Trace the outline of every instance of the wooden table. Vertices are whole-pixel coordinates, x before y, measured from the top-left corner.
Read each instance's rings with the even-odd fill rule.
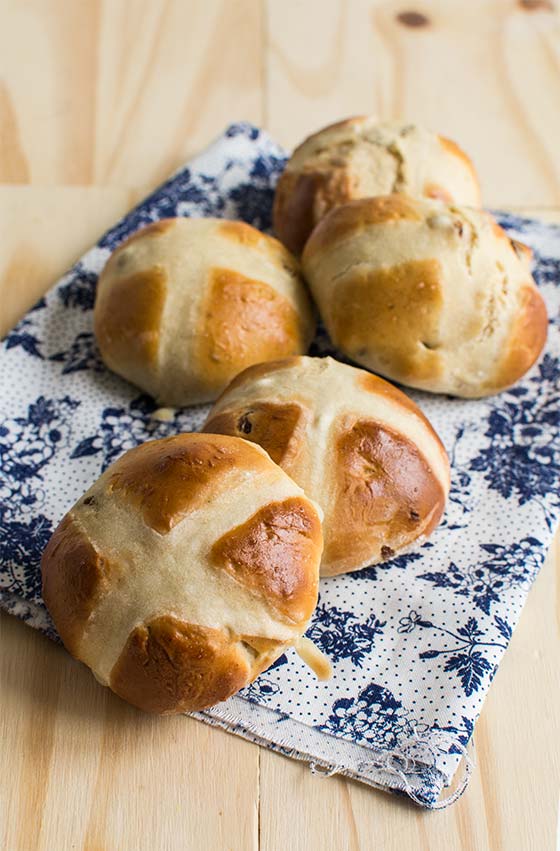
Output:
[[[549,0],[414,0],[399,2],[323,0],[0,0],[0,301],[3,332],[123,212],[192,153],[204,146],[231,120],[250,119],[288,146],[328,121],[359,112],[418,120],[460,141],[473,156],[481,174],[486,205],[526,210],[560,221],[560,20]],[[1,617],[0,844],[5,851],[111,850],[266,851],[385,849],[548,851],[554,847],[560,776],[560,574],[551,555],[541,573],[481,715],[474,739],[476,768],[467,794],[452,808],[435,814],[349,781],[312,777],[307,767],[187,718],[157,719],[141,714],[98,686],[89,672],[44,638],[7,616]]]

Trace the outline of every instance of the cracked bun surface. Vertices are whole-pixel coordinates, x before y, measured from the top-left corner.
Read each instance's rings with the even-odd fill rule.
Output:
[[[449,490],[449,462],[441,442],[423,413],[406,395],[379,377],[329,358],[298,357],[251,367],[236,378],[215,404],[205,424],[204,431],[240,436],[257,443],[324,509],[323,531],[325,543],[320,574],[331,575],[353,571],[391,558],[430,534],[441,518]]]
[[[260,447],[234,437],[199,434],[184,434],[144,444],[126,453],[108,469],[66,515],[51,538],[42,559],[43,597],[61,637],[70,653],[90,667],[97,679],[130,703],[153,713],[168,714],[201,710],[232,695],[255,678],[303,635],[317,601],[319,568],[322,546],[320,511]]]
[[[315,329],[314,314],[296,261],[279,241],[242,222],[217,219],[174,218],[158,221],[137,232],[113,252],[99,278],[94,313],[94,328],[102,358],[109,368],[147,392],[162,405],[180,406],[213,400],[239,371],[254,363],[306,352]]]
[[[316,224],[334,207],[360,198],[397,193],[439,199],[447,202],[477,207],[482,204],[478,179],[471,160],[454,142],[417,125],[403,122],[379,122],[372,117],[355,117],[329,126],[309,137],[294,151],[277,185],[274,206],[274,229],[277,236],[294,254],[299,255]]]
[[[307,243],[303,257],[303,268],[322,317],[334,344],[357,363],[400,383],[432,392],[475,398],[490,395],[514,384],[535,363],[545,343],[548,323],[545,305],[531,275],[531,249],[511,239],[487,212],[397,195],[360,200],[337,208],[321,221]]]

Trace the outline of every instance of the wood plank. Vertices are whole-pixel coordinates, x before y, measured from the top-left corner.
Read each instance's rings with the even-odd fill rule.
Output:
[[[0,123],[3,127],[0,148],[0,182],[44,184],[113,184],[152,188],[232,121],[246,119],[259,123],[262,116],[261,83],[261,5],[251,0],[169,0],[158,4],[145,0],[81,0],[77,3],[66,0],[1,0],[0,17],[10,25],[0,27]]]
[[[113,224],[138,201],[138,192],[120,187],[50,187],[3,185],[0,189],[0,230],[2,237],[0,248],[0,336],[4,335],[49,287]]]
[[[325,124],[353,114],[376,114],[385,119],[398,118],[420,122],[457,140],[473,158],[480,174],[487,206],[554,205],[560,204],[560,159],[556,150],[560,132],[560,11],[552,11],[553,3],[532,4],[511,0],[423,0],[422,4],[361,0],[306,0],[305,4],[292,0],[267,0],[267,29],[269,49],[267,68],[267,119],[269,132],[290,148]],[[420,27],[403,24],[402,10],[421,11]]]
[[[240,851],[258,848],[258,747],[186,717],[158,718],[137,711],[97,684],[88,669],[71,659],[64,650],[2,612],[0,616],[0,678],[2,697],[0,720],[0,847],[9,851],[47,851],[70,848],[98,851],[102,849],[134,849],[138,851],[200,849],[230,849]]]

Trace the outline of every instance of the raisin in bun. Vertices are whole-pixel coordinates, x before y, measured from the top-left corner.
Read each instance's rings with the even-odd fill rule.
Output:
[[[322,540],[320,511],[260,447],[229,436],[184,434],[144,444],[126,453],[108,469],[66,515],[49,541],[42,560],[43,597],[67,650],[90,667],[98,680],[129,702],[147,711],[166,714],[200,710],[227,698],[254,679],[288,647],[299,642],[316,604]]]
[[[94,315],[94,329],[105,365],[145,391],[163,405],[180,406],[213,400],[239,371],[254,363],[306,352],[316,325],[297,262],[278,241],[241,222],[215,219],[176,218],[159,221],[137,232],[112,254],[99,278]]]
[[[511,240],[491,215],[482,211],[396,195],[361,200],[337,208],[320,222],[306,246],[302,264],[322,317],[334,344],[357,363],[400,383],[433,392],[473,398],[491,395],[515,383],[534,363],[544,346],[547,332],[547,311],[530,272],[531,250]]]
[[[440,521],[449,489],[449,463],[440,440],[418,407],[405,395],[389,383],[369,373],[328,358],[299,357],[248,368],[233,381],[212,409],[203,430],[241,436],[262,446],[323,510],[324,550],[320,574],[331,575],[353,571],[389,559],[427,536]]]
[[[279,238],[294,254],[299,254],[315,225],[333,207],[356,199],[398,192],[415,197],[437,198],[447,202],[475,206],[481,206],[480,190],[476,172],[468,156],[452,141],[415,124],[400,122],[379,122],[373,117],[357,117],[328,126],[308,138],[294,151],[278,183],[274,207],[274,229]]]

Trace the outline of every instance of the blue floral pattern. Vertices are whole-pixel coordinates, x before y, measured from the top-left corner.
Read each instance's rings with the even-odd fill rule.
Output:
[[[354,579],[361,580],[366,579],[373,581],[379,579],[383,571],[398,569],[404,570],[411,564],[422,559],[422,552],[409,552],[399,556],[364,569],[358,572],[352,573],[348,575],[350,579]],[[423,546],[428,548],[432,545],[427,541]]]
[[[244,694],[247,699],[260,704],[265,705],[280,691],[280,686],[275,682],[263,675],[262,675],[244,689]]]
[[[65,308],[74,308],[84,311],[90,311],[94,308],[96,286],[97,282],[97,274],[85,268],[82,262],[78,262],[72,271],[68,276],[68,280],[63,279],[57,290],[58,297]]]
[[[560,408],[556,395],[550,392],[550,387],[560,387],[560,362],[547,353],[538,366],[537,373],[532,375],[524,385],[517,386],[505,392],[489,415],[485,436],[489,438],[488,444],[470,463],[470,470],[482,473],[489,486],[499,492],[505,499],[515,497],[520,505],[546,497],[547,505],[541,502],[549,527],[560,506],[560,491],[557,486],[560,479],[560,449],[556,443],[550,440],[550,429],[557,431],[560,427]]]
[[[334,677],[319,683],[290,649],[239,695],[199,716],[282,752],[342,768],[349,776],[404,792],[429,807],[434,805],[442,788],[450,782],[470,737],[485,694],[512,633],[531,584],[540,569],[560,511],[560,415],[558,401],[560,378],[560,228],[500,213],[500,220],[512,235],[530,244],[535,252],[535,277],[546,301],[551,319],[546,355],[518,385],[496,397],[473,402],[408,391],[432,421],[451,455],[452,485],[445,518],[430,540],[391,560],[347,576],[328,578],[321,583],[321,599],[307,634],[333,661]],[[183,408],[162,422],[154,402],[105,369],[96,348],[91,319],[97,278],[111,250],[145,224],[171,215],[240,218],[266,230],[270,227],[274,187],[286,154],[262,132],[248,124],[238,124],[112,228],[5,338],[0,351],[0,606],[54,638],[54,632],[40,595],[40,556],[57,522],[97,476],[123,452],[143,441],[201,427],[208,408]],[[321,325],[310,350],[314,354],[339,356]]]
[[[494,668],[480,647],[490,647],[505,650],[507,645],[496,641],[484,641],[485,633],[480,629],[476,618],[470,617],[464,625],[457,628],[456,633],[422,618],[416,611],[412,610],[409,615],[399,620],[398,633],[412,633],[416,627],[435,630],[451,639],[453,648],[431,649],[420,652],[419,658],[425,661],[447,656],[444,668],[445,672],[454,672],[460,679],[462,687],[467,698],[478,691],[486,674],[493,672]],[[495,625],[501,637],[509,640],[511,629],[508,623],[499,616],[495,616]]]
[[[386,623],[380,620],[372,612],[364,622],[360,622],[356,616],[350,611],[344,611],[334,606],[330,608],[323,604],[319,603],[313,617],[313,624],[306,634],[310,639],[316,643],[333,662],[349,658],[356,667],[361,667],[364,657],[374,650],[376,636],[380,635]]]
[[[515,585],[529,587],[542,565],[545,553],[541,541],[531,536],[526,536],[520,541],[509,545],[493,544],[479,544],[480,548],[490,556],[485,560],[461,569],[452,561],[447,570],[420,574],[419,578],[430,582],[439,588],[452,588],[457,595],[471,598],[476,607],[489,614],[493,603],[499,603],[501,595]]]
[[[3,508],[10,514],[15,514],[41,502],[44,496],[40,484],[43,480],[42,469],[53,460],[62,445],[68,445],[72,439],[71,418],[72,413],[81,403],[67,396],[57,399],[40,396],[29,405],[24,416],[8,417],[0,421],[0,459],[2,471],[2,479],[0,483],[0,500]]]
[[[0,421],[0,465],[2,472],[0,484],[0,590],[5,593],[18,594],[34,603],[41,602],[39,565],[42,553],[53,531],[53,522],[42,512],[45,496],[43,471],[72,440],[71,416],[80,403],[67,396],[57,399],[41,396],[29,405],[24,416],[18,416]]]
[[[84,370],[91,370],[97,372],[103,372],[105,368],[101,360],[93,333],[89,332],[81,332],[76,337],[70,346],[68,350],[55,353],[56,354],[50,356],[50,360],[61,363],[63,375]]]
[[[402,740],[410,737],[414,731],[423,733],[427,730],[427,726],[418,722],[389,689],[372,682],[354,698],[340,698],[333,704],[332,711],[322,728],[334,733],[351,729],[354,741],[363,741],[372,743],[378,748],[390,750],[397,748]]]
[[[9,335],[6,341],[6,350],[14,349],[19,347],[29,355],[42,360],[43,356],[40,350],[40,342],[34,331],[34,323],[33,318],[24,318]]]

